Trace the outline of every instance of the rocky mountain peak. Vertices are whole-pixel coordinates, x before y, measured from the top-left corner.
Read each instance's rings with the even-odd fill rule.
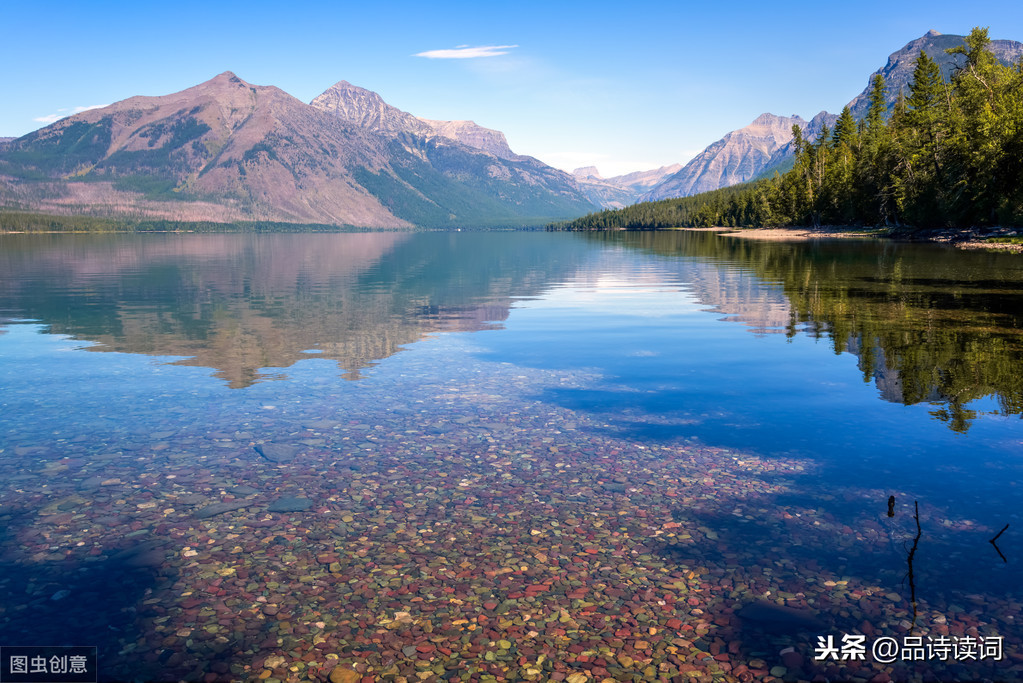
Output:
[[[232,71],[228,70],[221,73],[195,87],[204,87],[208,88],[213,87],[225,88],[236,87],[251,87],[251,85],[240,78]]]
[[[764,113],[759,116],[746,128],[763,127],[775,127],[778,125],[783,125],[788,122],[797,123],[806,123],[801,117],[795,114],[789,117],[780,116],[769,113]]]
[[[483,127],[470,120],[452,121],[433,120],[417,117],[388,104],[376,93],[342,80],[311,101],[312,106],[327,112],[348,123],[377,132],[388,134],[412,134],[427,138],[442,137],[506,160],[521,160],[525,158],[511,151],[503,132]]]
[[[889,110],[893,107],[900,91],[907,93],[915,68],[915,62],[922,50],[937,63],[944,79],[948,82],[956,68],[962,64],[963,57],[959,55],[950,55],[946,51],[951,48],[962,46],[966,40],[963,35],[943,34],[932,29],[919,38],[909,42],[904,47],[890,55],[885,65],[873,73],[883,75],[887,87],[886,98]],[[1000,62],[1006,65],[1016,64],[1023,56],[1023,43],[1009,40],[992,40],[988,48]],[[870,81],[872,74],[867,83],[867,87],[848,104],[853,114],[858,119],[865,116],[869,105]]]
[[[348,123],[378,132],[391,133],[411,133],[428,136],[433,130],[414,116],[388,104],[377,93],[340,80],[311,101],[312,106],[327,112]]]
[[[499,131],[486,128],[477,124],[473,121],[447,121],[431,120],[420,118],[418,120],[430,127],[433,133],[483,151],[503,159],[514,160],[522,158],[511,150],[503,133]]]

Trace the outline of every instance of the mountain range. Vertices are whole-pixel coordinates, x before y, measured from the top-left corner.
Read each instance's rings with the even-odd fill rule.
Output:
[[[512,154],[502,134],[466,121],[427,121],[387,105],[377,94],[340,81],[307,105],[274,86],[253,86],[227,71],[202,84],[168,96],[132,98],[67,118],[0,146],[0,202],[7,207],[57,213],[78,213],[191,221],[272,221],[384,228],[538,225],[553,216],[570,217],[595,209],[572,176],[530,157]]]
[[[687,196],[771,175],[777,170],[783,172],[791,165],[793,157],[791,127],[796,124],[802,129],[804,138],[814,141],[825,124],[831,130],[838,116],[822,111],[808,123],[798,116],[786,117],[765,113],[745,127],[729,133],[706,148],[676,173],[666,178],[641,197],[640,202]],[[965,44],[963,35],[943,35],[931,29],[920,38],[912,41],[890,55],[885,66],[873,72],[884,76],[887,88],[886,95],[889,109],[894,105],[900,91],[907,92],[912,78],[916,60],[921,50],[937,62],[947,83],[955,69],[963,63],[963,55],[950,55],[945,50]],[[1007,40],[993,40],[988,48],[1004,65],[1016,64],[1023,56],[1023,43]],[[862,119],[867,112],[872,74],[865,89],[848,104],[855,118]]]
[[[657,185],[665,178],[681,170],[682,164],[674,164],[651,170],[636,172],[604,179],[595,166],[574,169],[573,175],[590,201],[604,208],[620,208],[637,202],[644,194]]]
[[[799,116],[785,117],[764,113],[755,119],[750,125],[730,133],[706,148],[676,173],[662,181],[643,196],[641,200],[646,201],[691,195],[750,180],[766,168],[778,150],[792,140],[792,128],[795,124],[804,130],[809,123]]]
[[[793,164],[792,126],[798,126],[808,141],[834,126],[836,115],[823,111],[810,119],[766,113],[708,146],[688,163],[603,179],[595,167],[580,168],[569,174],[512,151],[503,133],[466,121],[441,121],[422,118],[389,105],[376,93],[341,80],[307,104],[272,86],[253,86],[227,71],[202,84],[171,95],[133,98],[70,116],[18,139],[0,138],[0,208],[50,213],[218,222],[266,221],[379,228],[524,226],[580,216],[597,208],[617,208],[638,202],[686,196],[784,172]],[[875,72],[885,77],[889,108],[912,80],[914,63],[921,49],[938,62],[946,81],[964,58],[945,51],[965,43],[963,37],[931,31],[890,55],[886,64]],[[1001,62],[1014,65],[1023,57],[1023,43],[997,39],[988,46]],[[848,104],[856,118],[865,116],[870,85]]]

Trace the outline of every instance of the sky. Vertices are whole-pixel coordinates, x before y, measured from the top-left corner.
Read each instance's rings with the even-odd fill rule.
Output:
[[[427,119],[468,120],[504,132],[512,149],[565,170],[594,165],[605,177],[687,161],[705,147],[765,112],[809,118],[823,109],[836,113],[866,86],[871,73],[885,64],[888,55],[929,30],[964,35],[975,26],[989,27],[991,38],[1023,41],[1023,11],[1016,0],[814,3],[736,2],[531,2],[444,2],[210,2],[90,2],[6,0],[0,7],[0,64],[0,136],[21,136],[77,111],[140,95],[164,95],[190,87],[228,70],[255,85],[275,85],[307,103],[340,79],[377,92],[391,105]]]

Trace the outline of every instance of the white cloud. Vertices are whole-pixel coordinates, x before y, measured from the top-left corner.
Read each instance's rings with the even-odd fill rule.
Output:
[[[99,104],[101,105],[80,106],[69,109],[65,108],[59,109],[57,113],[39,117],[32,119],[35,121],[49,124],[66,117],[89,110],[102,108],[110,105],[107,104]]]
[[[450,49],[446,49],[432,50],[419,53],[412,56],[422,57],[432,59],[468,59],[498,56],[508,54],[508,51],[519,46],[517,45],[479,46],[475,47],[463,45]]]

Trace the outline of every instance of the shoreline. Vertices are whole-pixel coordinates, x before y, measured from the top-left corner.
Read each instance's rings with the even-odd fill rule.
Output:
[[[896,228],[850,228],[839,226],[821,226],[804,228],[742,228],[720,227],[698,228],[672,228],[678,230],[704,232],[717,232],[723,236],[772,241],[806,241],[816,239],[864,239],[885,238],[897,241],[945,244],[961,249],[982,249],[1023,253],[1023,237],[1019,238],[1020,242],[990,242],[991,238],[1017,239],[1017,231],[1011,228],[971,229],[959,229],[955,228],[907,231]]]
[[[773,228],[741,228],[717,226],[713,227],[678,227],[657,229],[668,231],[714,232],[723,236],[766,241],[806,241],[818,239],[889,239],[902,242],[927,242],[947,245],[960,249],[976,250],[981,249],[1004,252],[1023,253],[1023,234],[1012,228],[965,229],[947,228],[909,231],[897,228],[869,228],[834,226]],[[344,227],[303,229],[291,229],[299,226],[288,224],[287,228],[281,229],[262,230],[229,226],[222,229],[149,229],[19,230],[7,230],[0,228],[0,235],[41,234],[162,234],[287,233],[314,233],[319,234],[373,232],[465,231],[465,228],[438,228],[382,229]],[[480,231],[532,231],[536,228],[479,228]],[[1006,239],[1001,242],[987,241],[993,238]]]

